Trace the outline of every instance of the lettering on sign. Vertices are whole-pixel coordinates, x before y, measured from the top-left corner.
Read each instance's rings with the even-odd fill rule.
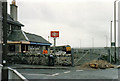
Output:
[[[51,31],[51,37],[59,37],[59,31]]]

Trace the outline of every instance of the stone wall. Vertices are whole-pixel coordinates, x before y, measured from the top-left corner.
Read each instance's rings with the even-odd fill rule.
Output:
[[[28,55],[19,55],[15,54],[17,55],[8,55],[8,59],[9,63],[20,64],[27,64],[40,65],[48,65],[48,60],[49,62],[48,58],[49,54],[43,55],[45,54],[36,54],[32,55],[34,54]],[[71,54],[63,54],[65,55],[61,54],[62,55],[58,54],[56,55],[54,55],[54,61],[55,65],[71,65]]]

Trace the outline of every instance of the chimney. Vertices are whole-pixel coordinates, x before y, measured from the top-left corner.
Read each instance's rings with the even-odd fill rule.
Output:
[[[16,22],[17,20],[17,10],[16,1],[14,0],[12,2],[12,4],[10,4],[10,15]]]

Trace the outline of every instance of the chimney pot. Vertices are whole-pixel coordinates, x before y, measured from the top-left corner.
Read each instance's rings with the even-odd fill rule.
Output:
[[[14,0],[12,2],[13,5],[16,5],[16,1]]]
[[[16,21],[17,21],[17,9],[16,2],[17,1],[13,0],[11,5],[10,6],[10,14],[12,18]]]

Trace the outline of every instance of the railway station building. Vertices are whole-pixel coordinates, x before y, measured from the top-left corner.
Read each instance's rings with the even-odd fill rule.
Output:
[[[7,39],[8,47],[8,54],[17,54],[32,53],[30,54],[34,53],[38,54],[42,54],[43,50],[48,50],[49,53],[51,43],[45,39],[41,36],[26,32],[22,30],[22,27],[24,27],[24,25],[20,23],[17,19],[17,7],[19,6],[16,6],[15,0],[13,0],[11,5],[10,6],[10,16],[8,13],[7,18],[7,24],[8,22],[7,27],[7,37],[8,41]]]

